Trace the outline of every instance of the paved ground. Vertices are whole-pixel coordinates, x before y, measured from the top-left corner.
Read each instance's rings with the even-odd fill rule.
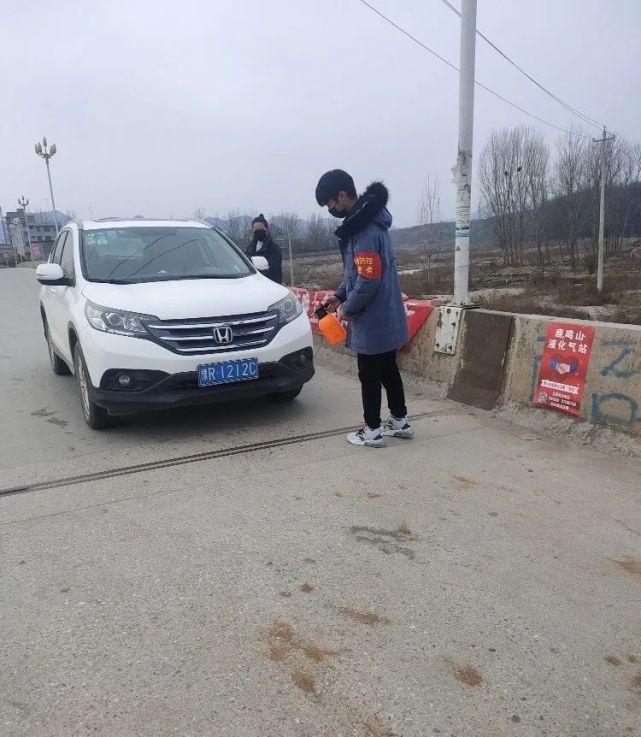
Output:
[[[412,412],[430,414],[416,422],[417,438],[381,451],[354,450],[330,432],[322,439],[0,498],[1,623],[0,732],[5,737],[91,735],[110,737],[312,737],[539,736],[609,737],[641,734],[641,472],[635,463],[516,429],[458,405],[413,396]],[[0,488],[339,427],[358,420],[358,388],[354,380],[322,369],[296,405],[281,407],[266,403],[144,417],[102,434],[84,428],[72,381],[49,373],[30,272],[0,271],[0,382],[4,389],[0,449]]]

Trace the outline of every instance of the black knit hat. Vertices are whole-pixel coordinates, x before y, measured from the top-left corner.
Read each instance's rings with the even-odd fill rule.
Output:
[[[357,195],[353,178],[346,171],[339,169],[335,169],[327,172],[321,176],[316,187],[315,194],[317,202],[321,207],[325,206],[330,199],[335,199],[336,195],[341,191],[345,191],[349,196],[354,197]]]
[[[262,223],[266,227],[264,228],[269,229],[268,223],[265,217],[261,212],[259,215],[255,217],[252,221],[252,226],[257,223]]]

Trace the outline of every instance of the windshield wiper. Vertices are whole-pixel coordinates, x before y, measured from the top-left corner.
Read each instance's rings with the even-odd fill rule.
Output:
[[[225,279],[236,278],[237,275],[179,275],[181,276],[172,277],[178,280],[187,280],[210,279]]]
[[[242,278],[249,275],[235,274],[228,275],[157,275],[146,277],[138,277],[127,279],[114,279],[102,280],[101,283],[105,283],[119,285],[125,285],[166,281],[193,280],[218,280]]]

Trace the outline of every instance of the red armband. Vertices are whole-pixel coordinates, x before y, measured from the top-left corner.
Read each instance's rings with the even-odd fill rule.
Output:
[[[357,270],[358,275],[367,279],[380,279],[382,274],[382,264],[380,256],[378,253],[362,252],[354,256],[354,264]]]

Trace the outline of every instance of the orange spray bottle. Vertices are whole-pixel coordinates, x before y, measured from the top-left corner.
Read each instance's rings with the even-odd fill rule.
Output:
[[[314,311],[319,320],[318,325],[320,331],[323,336],[331,345],[336,346],[342,343],[346,340],[347,334],[345,329],[334,313],[329,313],[322,305]]]

